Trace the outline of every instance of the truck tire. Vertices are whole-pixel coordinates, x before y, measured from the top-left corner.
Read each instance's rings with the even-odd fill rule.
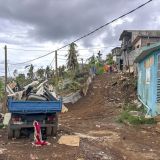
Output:
[[[52,136],[56,137],[57,136],[58,124],[57,125],[57,126],[52,127]]]
[[[56,113],[55,126],[52,127],[52,136],[57,136],[58,124],[58,115]]]
[[[12,139],[14,136],[13,129],[10,128],[10,125],[8,125],[7,134],[8,132],[8,139]]]
[[[20,131],[21,130],[17,129],[15,130],[14,131],[14,138],[18,139],[20,136]]]
[[[51,136],[52,134],[52,127],[47,127],[46,130],[46,134],[47,136]]]

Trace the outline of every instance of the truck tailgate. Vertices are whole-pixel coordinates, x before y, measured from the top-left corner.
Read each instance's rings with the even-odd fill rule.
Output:
[[[28,114],[33,113],[46,113],[61,112],[62,106],[62,102],[61,100],[53,101],[17,101],[10,99],[8,101],[8,108],[9,112],[14,113],[23,113],[27,114],[28,112]]]

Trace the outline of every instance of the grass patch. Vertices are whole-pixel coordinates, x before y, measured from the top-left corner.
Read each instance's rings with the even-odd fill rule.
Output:
[[[123,110],[125,111],[129,111],[127,112],[132,111],[138,111],[144,114],[147,112],[146,108],[143,106],[139,108],[137,108],[137,106],[133,104],[127,104],[123,106]]]
[[[134,125],[145,124],[155,124],[156,122],[154,118],[145,118],[145,116],[144,116],[146,112],[145,107],[135,108],[137,107],[131,104],[127,104],[129,105],[125,105],[123,108],[123,110],[121,114],[118,118],[118,122],[121,123],[129,123]],[[129,113],[131,111],[138,111],[142,113],[142,115],[138,116],[134,116]]]

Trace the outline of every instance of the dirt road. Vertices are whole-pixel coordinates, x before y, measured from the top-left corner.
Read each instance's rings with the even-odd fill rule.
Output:
[[[59,132],[57,138],[50,137],[48,140],[51,144],[50,146],[38,147],[33,147],[30,140],[22,138],[18,140],[7,140],[6,130],[1,128],[0,132],[0,160],[28,160],[32,159],[47,160],[112,160],[160,160],[160,149],[160,134],[155,131],[155,125],[151,125],[131,126],[126,125],[116,122],[117,117],[119,114],[121,109],[122,103],[126,95],[125,90],[119,90],[119,88],[111,91],[111,85],[118,76],[116,73],[111,75],[105,75],[97,76],[93,82],[92,86],[91,86],[87,96],[83,98],[74,105],[68,105],[69,112],[60,115],[59,126]],[[80,135],[80,147],[74,147],[63,145],[58,144],[57,141],[61,135]],[[127,92],[132,99],[135,96],[129,89]]]

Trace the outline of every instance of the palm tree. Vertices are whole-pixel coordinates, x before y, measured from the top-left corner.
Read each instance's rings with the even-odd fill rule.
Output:
[[[73,71],[75,71],[76,70],[78,66],[78,62],[77,57],[78,56],[77,53],[76,49],[77,45],[75,43],[71,43],[69,46],[68,54],[67,63],[67,68]]]

